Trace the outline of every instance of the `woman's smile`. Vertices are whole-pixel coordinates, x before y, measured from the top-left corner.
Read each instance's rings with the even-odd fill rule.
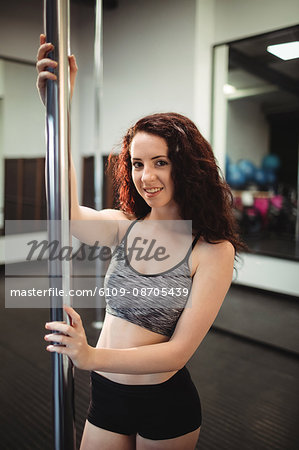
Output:
[[[151,198],[156,196],[164,189],[161,187],[159,188],[144,188],[145,194],[145,196]]]

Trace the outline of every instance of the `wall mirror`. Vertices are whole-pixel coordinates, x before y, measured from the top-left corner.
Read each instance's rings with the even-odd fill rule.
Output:
[[[45,219],[46,215],[44,177],[44,109],[40,101],[35,87],[36,73],[35,65],[14,59],[0,58],[0,169],[1,173],[0,196],[0,224],[1,234],[4,234],[4,220],[8,219],[12,220]]]
[[[299,236],[298,200],[299,90],[299,55],[285,60],[269,52],[272,45],[299,41],[299,26],[288,28],[220,45],[214,46],[213,113],[212,139],[218,161],[234,193],[235,212],[240,225],[243,238],[253,252],[258,254],[298,260],[299,256],[298,240]]]

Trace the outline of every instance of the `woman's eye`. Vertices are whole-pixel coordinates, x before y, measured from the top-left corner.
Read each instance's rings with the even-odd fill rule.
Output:
[[[142,163],[138,162],[134,162],[133,165],[134,168],[138,168],[142,167]]]
[[[142,168],[143,166],[144,165],[140,162],[136,161],[132,163],[132,166],[136,169]],[[156,163],[157,166],[160,167],[164,166],[168,164],[166,161],[162,160],[158,160]]]

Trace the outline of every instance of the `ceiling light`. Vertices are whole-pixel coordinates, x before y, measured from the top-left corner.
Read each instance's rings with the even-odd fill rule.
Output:
[[[297,58],[299,57],[299,41],[295,41],[291,42],[274,45],[271,45],[267,47],[267,51],[284,60],[288,60],[292,59]]]
[[[235,93],[236,89],[233,85],[227,84],[226,84],[223,86],[223,90],[224,94],[228,95],[231,94]]]

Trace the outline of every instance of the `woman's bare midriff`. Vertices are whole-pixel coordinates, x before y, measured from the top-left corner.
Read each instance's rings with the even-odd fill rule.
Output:
[[[115,349],[130,348],[167,342],[169,338],[136,325],[118,317],[106,313],[104,324],[97,345],[98,348],[113,348]],[[156,373],[152,374],[124,374],[96,371],[96,372],[113,381],[124,384],[156,384],[164,382],[174,375],[176,371]],[[189,258],[189,264],[191,276],[193,276],[199,263],[199,246],[205,245],[201,237]]]
[[[102,331],[96,346],[98,348],[115,348],[119,349],[126,348],[130,348],[161,343],[169,340],[169,338],[160,334],[155,333],[115,316],[106,313],[106,315]],[[164,382],[173,376],[177,371],[148,374],[128,374],[110,373],[99,371],[96,372],[113,381],[124,384],[155,384]]]

